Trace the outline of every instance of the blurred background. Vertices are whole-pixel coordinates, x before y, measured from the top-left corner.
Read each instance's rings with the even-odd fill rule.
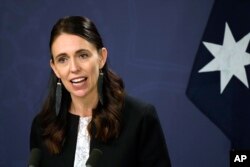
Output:
[[[79,15],[86,16],[94,21],[102,36],[109,53],[109,66],[124,79],[127,92],[132,95],[155,105],[163,128],[171,160],[173,167],[229,167],[229,160],[230,142],[224,134],[201,112],[192,104],[185,94],[193,63],[214,2],[214,0],[127,0],[120,1],[114,0],[42,0],[1,0],[0,11],[0,127],[0,167],[16,167],[27,166],[29,154],[29,136],[32,119],[39,111],[47,90],[50,69],[49,62],[50,57],[49,50],[49,38],[51,28],[59,18],[70,15]]]

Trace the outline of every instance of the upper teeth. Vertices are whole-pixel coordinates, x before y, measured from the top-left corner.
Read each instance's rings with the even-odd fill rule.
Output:
[[[80,82],[86,79],[84,78],[79,78],[71,80],[71,82],[78,83],[76,82]]]

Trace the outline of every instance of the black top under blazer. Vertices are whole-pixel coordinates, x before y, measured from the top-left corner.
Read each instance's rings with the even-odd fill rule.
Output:
[[[126,95],[125,102],[125,107],[122,114],[123,123],[123,127],[119,138],[112,140],[107,143],[102,143],[101,141],[92,138],[90,142],[90,153],[93,148],[101,149],[103,153],[97,165],[99,167],[170,167],[170,161],[164,137],[157,114],[154,107],[152,105],[144,103]],[[42,152],[40,167],[73,167],[77,139],[77,135],[79,116],[68,113],[68,123],[66,139],[64,144],[62,153],[55,155],[50,154],[43,143],[41,136],[41,130],[38,116],[33,121],[30,136],[30,149],[35,148],[39,148]]]

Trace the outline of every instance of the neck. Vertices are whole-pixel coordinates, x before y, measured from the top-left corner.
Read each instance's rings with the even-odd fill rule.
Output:
[[[73,96],[71,96],[72,101],[70,109],[70,112],[75,115],[77,115],[83,117],[92,116],[92,111],[95,107],[96,108],[98,101],[98,95],[93,95],[95,96],[92,96],[88,98],[84,97],[84,98]]]

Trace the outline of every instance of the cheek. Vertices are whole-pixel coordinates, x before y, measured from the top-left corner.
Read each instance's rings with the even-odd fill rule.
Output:
[[[90,71],[91,75],[95,76],[95,79],[97,77],[98,79],[99,73],[99,68],[97,60],[95,62],[94,60],[91,64],[89,70],[90,68]]]
[[[68,72],[67,71],[67,67],[63,67],[65,68],[57,68],[57,75],[60,75],[58,77],[62,79],[62,80],[66,78],[67,78]]]
[[[98,78],[99,74],[99,69],[95,66],[94,65],[91,69],[91,73],[94,78]]]
[[[96,66],[91,66],[90,71],[91,77],[91,81],[94,85],[97,81],[99,76],[99,68],[95,65]]]

